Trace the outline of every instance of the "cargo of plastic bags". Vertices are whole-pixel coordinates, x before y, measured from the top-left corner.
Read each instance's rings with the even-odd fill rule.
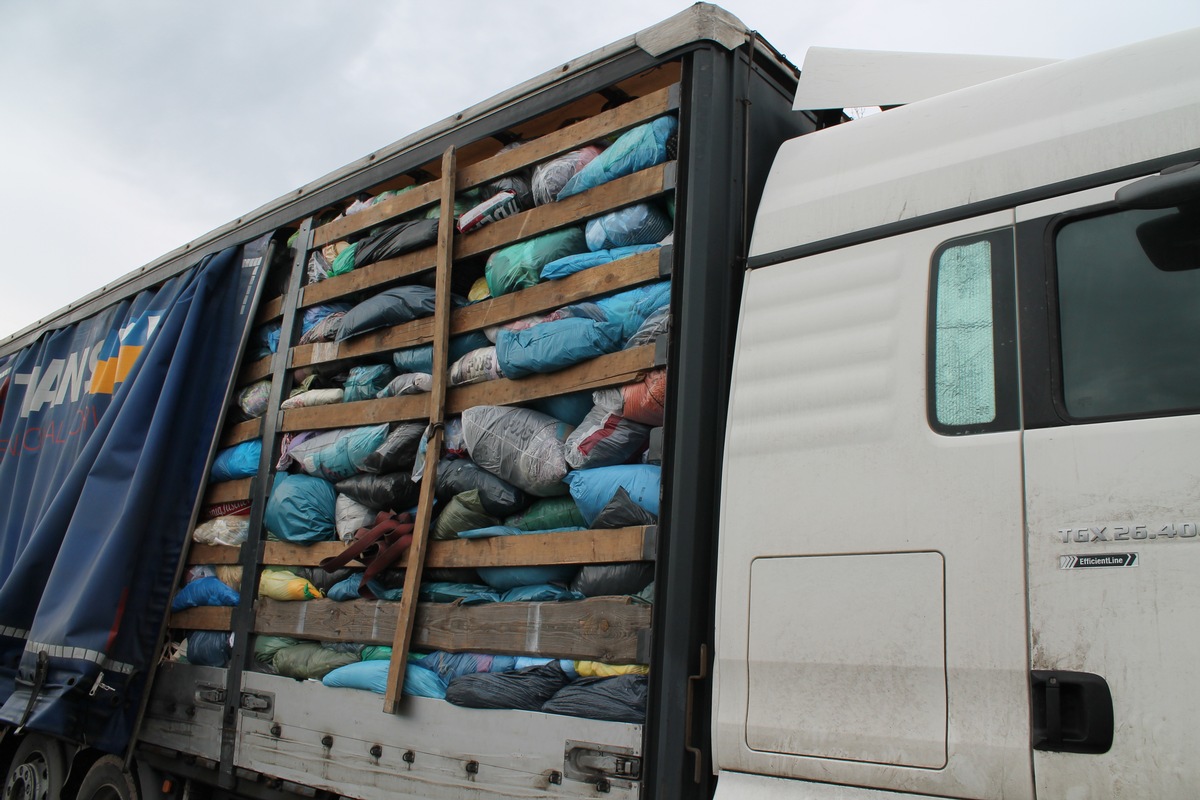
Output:
[[[399,350],[392,354],[393,364],[398,373],[419,373],[432,374],[432,344],[425,344]],[[448,363],[451,363],[471,351],[492,344],[480,330],[472,332],[450,337],[448,352]]]
[[[497,571],[508,570],[530,570],[537,571],[538,575],[549,576],[546,582],[527,582],[538,577],[533,574],[526,574],[516,585],[504,590],[500,598],[500,602],[554,602],[585,599],[583,595],[568,588],[558,582],[570,580],[569,575],[577,569],[573,566],[565,567],[504,567],[480,568]],[[499,583],[505,582],[504,577],[490,576],[483,576],[481,571],[481,576],[488,582],[495,580]]]
[[[387,289],[357,304],[343,316],[336,338],[339,343],[353,336],[381,328],[393,326],[432,315],[435,309],[436,291],[432,288],[419,285],[405,285]]]
[[[582,528],[588,527],[588,523],[584,518],[573,498],[569,496],[559,496],[537,500],[523,512],[504,518],[504,525],[526,531],[545,531],[557,529]]]
[[[530,400],[524,403],[525,407],[531,408],[553,417],[570,425],[578,425],[586,416],[593,406],[592,392],[585,390],[563,395],[558,395]]]
[[[500,594],[485,584],[471,584],[433,581],[428,581],[421,584],[419,591],[419,599],[426,602],[457,603],[464,605],[498,602],[500,598]]]
[[[588,251],[583,228],[570,227],[541,235],[534,238],[498,249],[489,256],[485,268],[485,274],[491,295],[495,298],[539,283],[541,269],[550,262],[568,255]]]
[[[558,420],[530,409],[496,406],[477,406],[464,411],[462,416],[463,432],[468,451],[476,464],[526,492],[538,496],[553,496],[565,493],[562,481],[567,472],[563,443],[572,428]]]
[[[323,322],[331,317],[345,315],[354,305],[346,302],[335,302],[314,305],[303,309],[301,320],[301,341]],[[324,334],[308,341],[325,341]]]
[[[235,480],[250,477],[257,474],[261,452],[261,440],[256,439],[237,444],[219,451],[215,458],[210,471],[210,481],[214,483]]]
[[[532,374],[551,373],[596,357],[617,351],[623,342],[614,332],[619,334],[620,326],[614,326],[586,317],[570,317],[547,322],[519,331],[500,330],[497,335],[496,351],[499,368],[506,377],[517,379]]]
[[[344,394],[343,402],[352,402],[377,398],[377,394],[388,385],[396,373],[390,364],[357,365],[350,369],[343,385]]]
[[[620,465],[591,469],[570,471],[565,479],[570,488],[570,493],[590,527],[622,487],[634,503],[654,515],[658,515],[661,484],[661,468],[656,465]]]
[[[627,491],[623,488],[618,488],[617,492],[592,521],[592,527],[596,529],[609,529],[652,525],[657,523],[657,517],[634,502]]]
[[[501,518],[515,513],[527,505],[528,501],[523,491],[479,466],[469,459],[461,458],[454,459],[444,458],[439,461],[435,494],[441,500],[448,501],[456,495],[472,490],[477,490],[483,512],[493,517]]]
[[[672,232],[673,224],[672,219],[654,203],[639,203],[589,219],[585,226],[585,234],[589,251],[600,251],[614,248],[658,243]]]
[[[277,672],[273,665],[273,660],[276,653],[285,648],[299,644],[300,640],[289,637],[259,635],[254,637],[254,660],[264,669],[273,674]]]
[[[395,423],[384,440],[364,461],[362,467],[365,472],[374,473],[388,473],[410,470],[417,453],[423,432],[426,426],[423,422]]]
[[[459,233],[468,233],[493,222],[506,218],[522,211],[517,193],[509,188],[498,192],[482,202],[463,213],[457,221],[456,228]]]
[[[330,541],[335,539],[335,514],[336,492],[332,484],[320,478],[297,474],[278,474],[265,509],[264,520],[268,530],[282,540],[292,542]]]
[[[442,442],[442,451],[439,455],[439,459],[446,456],[453,457],[464,457],[468,455],[460,416],[446,419],[444,424]],[[431,429],[427,426],[418,445],[418,452],[412,468],[412,480],[417,483],[422,479],[425,467],[425,460],[428,442],[432,433]]]
[[[456,705],[474,708],[509,709],[540,711],[543,705],[571,680],[557,661],[512,672],[467,674],[457,677],[449,682],[445,699]]]
[[[647,373],[641,381],[614,388],[599,390],[593,393],[593,399],[597,407],[619,414],[628,419],[653,427],[662,425],[665,417],[666,387],[666,369],[656,369]]]
[[[276,353],[281,332],[281,323],[277,321],[258,326],[252,331],[250,340],[247,345],[246,359],[252,361],[259,360]]]
[[[320,590],[305,578],[298,576],[287,570],[275,568],[265,568],[261,571],[258,596],[283,601],[294,601],[320,599],[323,595]]]
[[[271,662],[280,675],[303,680],[311,679],[320,680],[333,669],[359,661],[356,654],[338,651],[315,642],[302,642],[294,645],[277,650]]]
[[[648,680],[645,675],[630,674],[613,677],[580,678],[560,690],[540,707],[543,712],[619,722],[640,723],[645,722]]]
[[[556,280],[581,271],[617,261],[623,258],[659,248],[659,244],[640,244],[599,250],[567,256],[548,263],[542,268],[541,275],[542,280]]]
[[[622,292],[595,301],[595,305],[600,309],[612,335],[619,338],[621,348],[634,336],[649,317],[661,308],[669,306],[671,285],[670,281],[662,281]]]
[[[441,540],[456,539],[459,532],[497,524],[499,520],[485,513],[478,489],[473,489],[456,495],[448,502],[437,517],[431,534],[434,539]]]
[[[327,686],[352,688],[368,690],[386,695],[389,670],[389,662],[381,660],[368,660],[351,663],[331,671],[322,678],[322,683]],[[445,699],[446,681],[435,672],[415,663],[410,663],[406,665],[402,694],[439,699]]]
[[[596,406],[572,432],[567,438],[565,444],[565,460],[572,469],[579,469],[616,465],[626,463],[631,457],[645,448],[652,428]]]
[[[436,243],[438,226],[437,220],[422,219],[391,223],[341,252],[332,262],[329,275],[339,275],[370,264],[395,257]]]
[[[576,673],[581,677],[595,678],[608,677],[614,677],[622,675],[645,675],[649,673],[648,665],[633,664],[617,665],[594,661],[577,660],[573,662]]]
[[[283,401],[280,406],[283,410],[341,403],[343,400],[343,388],[330,388],[328,389],[313,389],[296,394]]]
[[[667,161],[671,148],[671,141],[678,128],[678,121],[672,116],[666,115],[632,129],[623,134],[608,148],[597,156],[568,181],[558,195],[559,200],[582,192],[613,180]]]
[[[623,349],[628,349],[652,343],[660,336],[665,334],[669,331],[670,317],[670,306],[664,305],[647,316],[635,332],[627,340]]]
[[[201,578],[185,585],[176,593],[172,601],[171,608],[172,612],[179,612],[190,608],[212,606],[236,606],[240,599],[239,594],[214,576]]]
[[[441,651],[435,651],[419,657],[419,665],[434,671],[446,681],[462,675],[481,673],[513,671],[516,658],[509,656],[469,653],[452,653]]]
[[[229,515],[215,518],[202,523],[196,527],[192,535],[193,541],[200,544],[238,546],[247,540],[249,526],[249,517]]]
[[[381,445],[388,435],[388,425],[384,423],[378,425],[322,431],[306,435],[302,434],[285,440],[282,453],[277,465],[278,470],[285,470],[295,461],[306,474],[322,477],[331,481],[339,481],[362,471],[366,458]]]
[[[449,369],[449,386],[459,386],[495,380],[505,377],[498,363],[496,349],[493,345],[472,351],[453,362]]]
[[[402,511],[409,509],[418,502],[419,485],[413,482],[407,472],[397,472],[384,474],[364,473],[352,476],[336,483],[337,491],[372,509]]]
[[[194,665],[201,666],[218,667],[222,668],[228,666],[230,658],[232,646],[231,640],[232,634],[222,631],[192,631],[187,638],[187,662]]]
[[[570,583],[570,589],[586,597],[634,595],[642,590],[654,580],[654,564],[642,562],[607,564],[591,564],[582,566]]]
[[[379,399],[397,396],[402,396],[432,392],[432,375],[425,373],[403,373],[395,377],[385,386],[376,393],[375,397]]]
[[[242,388],[237,392],[236,401],[239,408],[248,419],[258,418],[264,415],[268,407],[271,385],[271,381],[268,379],[259,381]]]
[[[533,172],[531,184],[533,203],[539,206],[554,202],[563,188],[570,179],[602,152],[602,148],[596,145],[590,145],[564,154],[538,165]]]

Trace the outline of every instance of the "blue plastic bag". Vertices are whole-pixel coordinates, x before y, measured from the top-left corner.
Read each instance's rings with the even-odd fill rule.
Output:
[[[192,631],[187,638],[187,662],[199,666],[224,667],[228,665],[231,652],[230,633],[222,631]]]
[[[347,378],[343,385],[343,402],[352,402],[361,400],[374,399],[382,389],[386,387],[395,375],[394,368],[390,364],[359,365],[351,368]]]
[[[331,541],[336,539],[335,517],[336,491],[333,485],[323,479],[301,474],[282,474],[277,476],[265,509],[264,520],[268,530],[284,541],[297,542]]]
[[[589,525],[593,524],[597,516],[612,499],[620,488],[624,488],[634,503],[654,515],[658,515],[661,484],[661,468],[656,465],[640,465],[621,465],[570,471],[563,480],[569,485],[571,495]]]
[[[640,203],[613,211],[589,220],[586,224],[585,231],[588,248],[593,251],[604,251],[614,248],[658,243],[672,232],[673,224],[670,218],[654,204]]]
[[[386,694],[389,662],[385,660],[372,660],[355,662],[332,670],[321,679],[325,686],[363,689],[382,694]],[[447,683],[434,671],[414,663],[406,664],[403,694],[444,699]]]
[[[552,602],[584,599],[584,594],[550,583],[541,583],[528,585],[518,585],[504,592],[501,597],[501,602]],[[551,570],[549,566],[535,569]],[[493,569],[504,569],[502,568],[489,568]]]
[[[176,594],[172,601],[171,612],[178,612],[186,609],[205,606],[236,606],[239,601],[239,593],[228,586],[215,577],[210,576],[197,579],[183,586]]]
[[[648,317],[656,311],[670,303],[671,281],[664,281],[658,283],[642,286],[595,301],[595,305],[599,307],[606,321],[608,334],[620,341],[619,348],[635,334]]]
[[[392,354],[393,363],[398,373],[419,373],[432,374],[432,344],[427,344],[398,350]],[[450,338],[448,361],[447,366],[473,350],[489,346],[492,342],[480,331],[475,331]]]
[[[661,245],[655,244],[640,244],[606,249],[600,249],[593,252],[583,253],[564,257],[551,262],[542,268],[541,275],[542,280],[553,280],[560,279],[574,273],[613,262],[632,255],[650,250],[658,249]]]
[[[213,483],[241,479],[255,475],[258,471],[261,454],[261,440],[253,439],[219,451],[212,465],[210,473],[210,479]]]
[[[517,378],[536,373],[549,373],[620,349],[621,341],[614,333],[619,334],[621,325],[611,326],[586,317],[571,317],[543,323],[518,331],[500,330],[497,335],[497,358],[505,377]]]
[[[558,194],[558,201],[602,184],[667,161],[667,142],[678,127],[678,121],[672,116],[664,116],[630,130],[623,134],[608,148],[572,177]]]

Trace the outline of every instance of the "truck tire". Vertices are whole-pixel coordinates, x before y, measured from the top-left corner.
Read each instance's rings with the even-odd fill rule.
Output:
[[[3,800],[56,800],[61,797],[66,771],[66,761],[61,745],[53,739],[40,734],[29,734],[22,739],[11,761],[5,777]]]
[[[140,800],[135,778],[124,769],[123,760],[115,755],[104,755],[93,764],[84,777],[76,796],[77,800]]]

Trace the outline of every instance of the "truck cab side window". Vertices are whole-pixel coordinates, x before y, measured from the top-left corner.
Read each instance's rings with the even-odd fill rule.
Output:
[[[1058,228],[1055,238],[1057,292],[1062,371],[1062,394],[1066,412],[1073,418],[1095,418],[1141,416],[1200,408],[1200,252],[1194,252],[1190,261],[1176,259],[1157,267],[1143,248],[1180,250],[1163,237],[1193,240],[1195,235],[1173,225],[1174,209],[1121,211],[1069,221]]]
[[[932,427],[942,434],[962,434],[1011,429],[1016,423],[1014,373],[1012,301],[1012,233],[1006,229],[946,243],[934,254],[930,309],[929,417]]]

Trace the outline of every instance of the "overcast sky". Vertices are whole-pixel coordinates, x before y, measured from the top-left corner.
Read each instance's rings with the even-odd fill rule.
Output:
[[[557,0],[442,1],[218,0],[198,4],[157,0],[0,0],[0,227],[4,260],[0,289],[0,340],[107,282],[325,173],[546,70],[658,22],[690,4],[663,0],[610,0],[586,3]],[[1069,57],[1200,25],[1200,1],[1184,0],[727,0],[723,5],[799,65],[809,45],[899,50]]]

